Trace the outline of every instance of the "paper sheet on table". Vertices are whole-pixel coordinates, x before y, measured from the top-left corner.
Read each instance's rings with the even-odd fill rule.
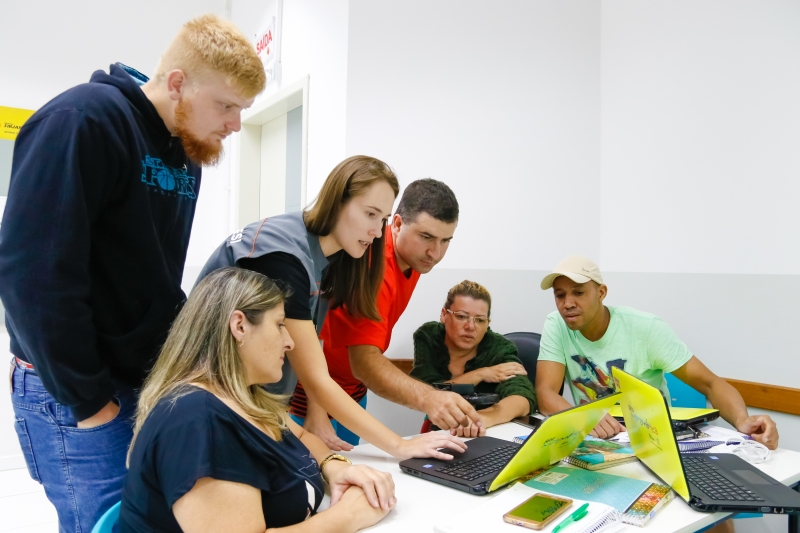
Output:
[[[679,446],[685,446],[694,442],[715,441],[724,443],[707,449],[702,451],[706,453],[729,453],[729,449],[724,444],[729,438],[741,438],[750,439],[749,436],[730,429],[710,424],[706,424],[697,428],[709,436],[698,439],[686,439],[679,442]],[[630,439],[627,432],[623,431],[609,440],[624,444],[629,443]]]
[[[720,440],[725,441],[731,438],[744,438],[750,440],[750,436],[740,433],[737,431],[714,425],[708,424],[699,427],[700,430],[709,435],[709,437],[702,439],[694,439],[697,440]]]
[[[445,522],[435,525],[433,530],[437,533],[483,533],[499,531],[501,532],[518,533],[529,530],[507,523],[503,519],[503,515],[532,496],[541,491],[528,487],[521,483],[517,483],[485,502],[468,511],[462,513],[450,511],[453,516]],[[570,533],[578,533],[598,520],[605,512],[614,511],[611,507],[590,501],[586,517],[570,526]],[[540,531],[545,533],[550,532],[564,519],[586,502],[575,499],[568,510]],[[595,530],[595,533],[614,533],[626,527],[622,522],[615,522],[604,528]]]
[[[621,444],[630,443],[630,439],[627,431],[623,431],[608,440],[620,443]]]
[[[733,438],[752,440],[751,436],[737,432],[737,431],[714,425],[707,424],[700,427],[699,429],[709,436],[700,439],[696,439],[681,441],[682,443],[703,442],[714,442],[721,443],[701,451],[704,453],[732,453],[731,448],[726,445],[727,440]]]

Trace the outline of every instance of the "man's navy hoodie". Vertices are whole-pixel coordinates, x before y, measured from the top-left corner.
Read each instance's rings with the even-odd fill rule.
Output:
[[[8,198],[0,230],[0,296],[5,308],[12,354],[31,364],[57,402],[71,407],[78,421],[94,415],[113,398],[118,383],[140,388],[185,297],[180,287],[201,176],[200,168],[188,160],[179,138],[172,137],[158,113],[139,86],[147,79],[131,68],[116,63],[108,73],[96,71],[89,82],[73,88],[54,98],[28,120],[16,138]]]

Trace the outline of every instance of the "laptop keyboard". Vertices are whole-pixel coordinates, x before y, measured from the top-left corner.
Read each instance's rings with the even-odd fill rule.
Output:
[[[469,481],[471,481],[499,471],[508,463],[510,459],[519,449],[519,445],[506,445],[498,448],[484,455],[468,461],[453,460],[446,465],[435,470],[439,472]]]
[[[707,494],[717,500],[742,501],[764,501],[764,499],[754,493],[746,487],[736,485],[719,473],[719,469],[708,463],[701,458],[682,456],[684,466],[688,479],[694,484],[699,487]]]

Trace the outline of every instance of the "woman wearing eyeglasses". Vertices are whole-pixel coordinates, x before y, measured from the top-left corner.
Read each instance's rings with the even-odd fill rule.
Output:
[[[414,334],[414,362],[411,376],[430,384],[442,382],[474,385],[476,393],[496,393],[500,398],[498,403],[479,411],[483,425],[479,428],[473,425],[450,431],[455,435],[467,437],[479,436],[488,427],[510,421],[514,418],[535,412],[537,405],[534,389],[517,355],[517,348],[511,341],[489,329],[491,302],[490,294],[484,287],[466,279],[449,290],[439,321],[423,324]]]

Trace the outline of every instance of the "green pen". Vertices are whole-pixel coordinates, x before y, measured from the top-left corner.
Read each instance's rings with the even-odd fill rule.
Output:
[[[562,521],[553,529],[553,533],[557,533],[558,532],[572,523],[580,520],[585,517],[588,513],[588,509],[589,503],[585,503],[574,512]]]

